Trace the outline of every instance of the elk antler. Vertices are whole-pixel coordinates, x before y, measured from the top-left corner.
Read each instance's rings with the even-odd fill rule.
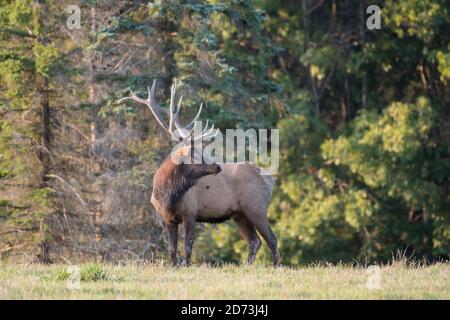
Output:
[[[159,106],[155,99],[156,78],[151,88],[148,86],[148,98],[144,99],[137,96],[131,90],[131,96],[125,97],[119,100],[119,102],[129,99],[139,103],[144,104],[149,108],[159,124],[173,137],[178,138],[174,133],[174,127],[175,127],[182,139],[190,138],[194,130],[196,122],[200,116],[203,107],[203,103],[201,104],[197,113],[193,120],[185,126],[181,126],[178,120],[178,116],[181,109],[183,96],[180,97],[177,105],[175,105],[177,84],[175,79],[171,87],[171,95],[169,109],[163,108]],[[214,125],[208,129],[208,120],[201,134],[192,138],[196,141],[206,138],[210,138],[215,136],[219,130],[218,128],[213,135]],[[161,112],[167,115],[169,119],[168,124],[164,124],[163,118],[161,116]]]

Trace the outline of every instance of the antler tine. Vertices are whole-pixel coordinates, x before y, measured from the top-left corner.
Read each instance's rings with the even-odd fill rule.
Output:
[[[217,127],[215,133],[211,134],[208,138],[213,138],[214,137],[219,133],[220,129],[218,128]]]
[[[180,111],[182,102],[183,96],[181,96],[177,105],[175,105],[176,96],[177,84],[177,79],[174,79],[174,83],[172,84],[171,93],[171,99],[170,103],[171,109],[172,107],[171,113],[175,115],[178,115],[179,111]]]
[[[156,79],[154,82],[151,91],[149,88],[149,95],[147,99],[145,99],[141,98],[134,94],[132,90],[130,88],[131,96],[125,97],[119,100],[119,102],[121,102],[128,99],[146,105],[150,110],[157,121],[165,130],[168,130],[167,126],[165,125],[161,116],[159,112],[161,108],[159,107],[154,98],[154,91],[156,84]]]
[[[194,141],[197,141],[206,138],[211,138],[216,136],[219,131],[218,127],[213,135],[212,133],[214,130],[214,123],[208,131],[207,125],[208,127],[208,121],[205,127],[205,128],[199,136],[194,138]]]
[[[180,111],[182,106],[182,104],[183,96],[181,96],[178,103],[177,108],[176,114],[177,116]]]
[[[135,100],[135,98],[139,98],[140,100],[140,98],[136,96],[133,92],[131,88],[128,88],[131,94],[131,96],[124,97],[119,100],[119,104],[120,103],[123,101],[128,99]]]
[[[207,120],[205,126],[205,127],[202,131],[200,135],[201,136],[208,130],[209,120]]]
[[[156,85],[156,79],[155,79],[151,87],[149,86],[147,87],[148,93],[148,97],[147,99],[150,103],[151,101],[151,96],[155,94],[154,93]]]
[[[201,138],[212,138],[216,136],[220,130],[219,128],[214,129],[216,130],[213,134],[214,126],[215,125],[213,125],[208,133],[207,133]]]
[[[187,125],[186,124],[186,128],[192,129],[195,125],[195,123],[198,119],[199,118],[202,111],[203,105],[203,103],[201,103],[198,111],[194,119]]]
[[[175,92],[174,88],[176,80],[174,80],[174,82],[171,87],[171,95],[169,109],[169,131],[173,136],[173,125],[174,127],[173,118],[173,111],[174,105],[173,107],[174,101]]]
[[[154,97],[155,96],[156,80],[156,78],[153,83],[151,89],[150,87],[146,87],[148,88],[148,96],[149,94],[147,101],[153,105],[158,111],[163,112],[167,115],[168,111],[164,108],[160,106],[159,105],[156,101]]]

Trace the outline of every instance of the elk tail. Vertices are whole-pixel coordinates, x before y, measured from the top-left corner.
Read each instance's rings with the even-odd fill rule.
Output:
[[[272,190],[275,183],[275,178],[266,170],[262,168],[259,168],[260,171],[259,174],[263,181],[267,193],[267,197],[269,200],[272,194]]]

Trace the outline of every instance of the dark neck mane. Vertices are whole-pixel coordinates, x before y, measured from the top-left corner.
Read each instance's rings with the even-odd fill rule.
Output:
[[[187,166],[183,164],[175,165],[170,158],[167,158],[156,172],[153,183],[153,197],[156,199],[164,214],[168,214],[170,216],[174,216],[176,206],[186,192],[196,183],[198,179],[191,176]]]

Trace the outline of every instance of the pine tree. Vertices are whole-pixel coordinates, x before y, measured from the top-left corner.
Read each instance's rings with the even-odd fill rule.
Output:
[[[0,160],[2,187],[0,206],[3,221],[1,234],[10,235],[2,239],[0,251],[5,254],[13,249],[26,247],[35,250],[34,245],[40,245],[40,250],[37,254],[39,260],[45,263],[49,262],[48,247],[47,218],[53,209],[52,199],[53,195],[48,176],[52,170],[52,107],[57,99],[54,91],[56,80],[56,69],[61,67],[62,55],[56,43],[59,37],[55,31],[58,26],[58,15],[49,16],[45,13],[58,9],[55,5],[24,0],[16,1],[8,1],[0,8],[0,38],[1,44],[0,59],[1,89],[4,93],[0,108],[2,113],[0,136],[2,142]]]

